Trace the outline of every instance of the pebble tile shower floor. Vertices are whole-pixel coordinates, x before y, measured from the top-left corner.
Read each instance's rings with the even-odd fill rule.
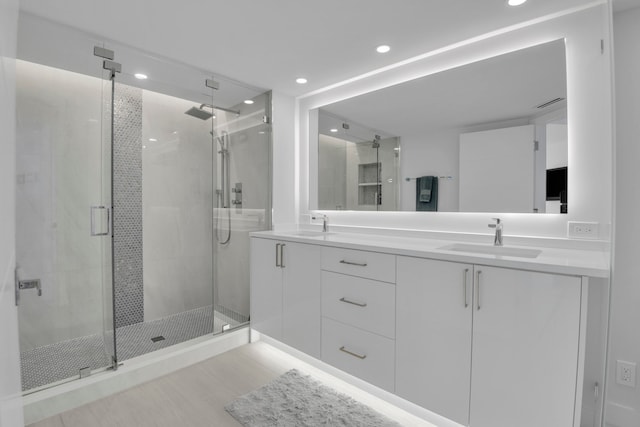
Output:
[[[153,321],[139,323],[117,328],[118,360],[122,361],[195,338],[221,331],[223,325],[228,324],[233,328],[249,320],[242,316],[225,310],[224,314],[219,311],[217,306],[212,320],[212,306],[207,306]],[[22,390],[29,390],[63,380],[78,376],[81,368],[89,367],[93,370],[108,366],[111,360],[105,349],[103,334],[97,334],[69,340],[21,352]],[[165,339],[153,342],[152,338],[161,336]]]

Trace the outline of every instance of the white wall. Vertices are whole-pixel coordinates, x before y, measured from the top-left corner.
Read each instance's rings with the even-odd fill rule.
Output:
[[[401,180],[401,205],[400,210],[412,212],[416,210],[416,184],[415,180],[406,181],[405,178],[414,178],[428,175],[441,176],[451,176],[451,179],[438,179],[438,212],[457,212],[459,203],[458,190],[459,166],[459,130],[454,129],[440,133],[424,135],[411,135],[403,136],[401,140],[401,158],[400,162]],[[410,156],[403,154],[411,152]]]
[[[640,72],[640,8],[614,15],[616,107],[616,191],[614,253],[608,365],[608,382],[605,412],[607,425],[618,427],[640,426],[640,376],[635,389],[616,384],[615,379],[616,360],[624,360],[640,364],[640,341],[638,333],[640,322],[640,287],[637,267],[640,250],[640,224],[638,220],[640,209],[640,171],[637,166],[640,154]]]
[[[212,304],[213,298],[213,287],[212,210],[214,193],[212,187],[213,165],[211,131],[211,121],[204,121],[184,114],[194,103],[170,96],[144,90],[142,97],[142,136],[143,140],[142,163],[143,240],[144,290],[144,320],[149,321]]]
[[[338,210],[347,208],[346,190],[347,188],[346,176],[347,170],[346,155],[347,141],[322,134],[319,135],[318,168],[319,177],[318,194],[318,205],[325,209]]]
[[[0,427],[17,427],[23,425],[20,376],[17,316],[17,311],[14,304],[13,277],[15,258],[15,68],[18,0],[0,0],[0,127],[2,134],[0,138]]]
[[[272,153],[273,159],[272,166],[273,176],[272,181],[273,223],[275,228],[293,226],[297,221],[299,210],[299,203],[300,183],[296,178],[299,174],[299,152],[294,138],[297,132],[295,120],[297,106],[294,98],[277,92],[272,92],[272,118],[273,124],[272,128],[273,148]]]
[[[563,239],[567,237],[567,221],[594,221],[600,223],[600,239],[608,241],[611,218],[611,117],[609,57],[600,52],[601,39],[607,44],[610,39],[606,5],[598,5],[579,12],[540,21],[504,32],[498,32],[415,58],[397,67],[390,67],[362,78],[299,98],[300,184],[300,209],[303,214],[308,209],[310,197],[315,197],[315,190],[308,188],[315,171],[315,165],[309,163],[310,154],[317,149],[309,138],[308,110],[408,80],[515,50],[563,38],[567,47],[569,146],[570,171],[569,192],[572,196],[571,208],[568,215],[500,214],[505,224],[505,235],[550,237]],[[328,212],[333,224],[357,226],[482,233],[487,233],[486,220],[491,214],[427,213],[408,212],[373,214],[346,212]]]

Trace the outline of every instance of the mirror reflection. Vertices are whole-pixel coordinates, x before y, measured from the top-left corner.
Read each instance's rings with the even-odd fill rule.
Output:
[[[564,40],[557,40],[444,71],[324,106],[310,112],[310,120],[317,120],[318,153],[310,159],[318,163],[317,189],[317,209],[336,210],[555,213],[567,213],[567,152],[566,65]]]

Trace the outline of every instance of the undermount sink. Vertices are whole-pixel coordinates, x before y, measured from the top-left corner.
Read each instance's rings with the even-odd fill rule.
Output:
[[[535,258],[539,256],[542,251],[535,249],[518,248],[499,246],[472,244],[466,244],[457,243],[438,248],[442,250],[492,255],[499,256],[505,256],[527,258]]]
[[[334,234],[336,234],[332,232],[328,232],[309,230],[298,230],[291,233],[292,235],[308,237],[321,237]]]

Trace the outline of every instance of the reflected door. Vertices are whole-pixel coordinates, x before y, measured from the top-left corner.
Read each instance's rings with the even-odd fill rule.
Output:
[[[17,61],[17,82],[16,227],[16,280],[19,285],[15,295],[18,305],[23,390],[35,390],[63,381],[87,375],[93,371],[111,366],[113,349],[106,345],[105,337],[109,329],[110,307],[104,297],[110,290],[111,231],[110,226],[110,125],[103,120],[109,100],[102,95],[108,85],[97,72],[94,77],[23,61]]]
[[[499,212],[530,213],[534,212],[534,143],[535,137],[533,124],[515,127],[460,134],[460,163],[459,212]]]

